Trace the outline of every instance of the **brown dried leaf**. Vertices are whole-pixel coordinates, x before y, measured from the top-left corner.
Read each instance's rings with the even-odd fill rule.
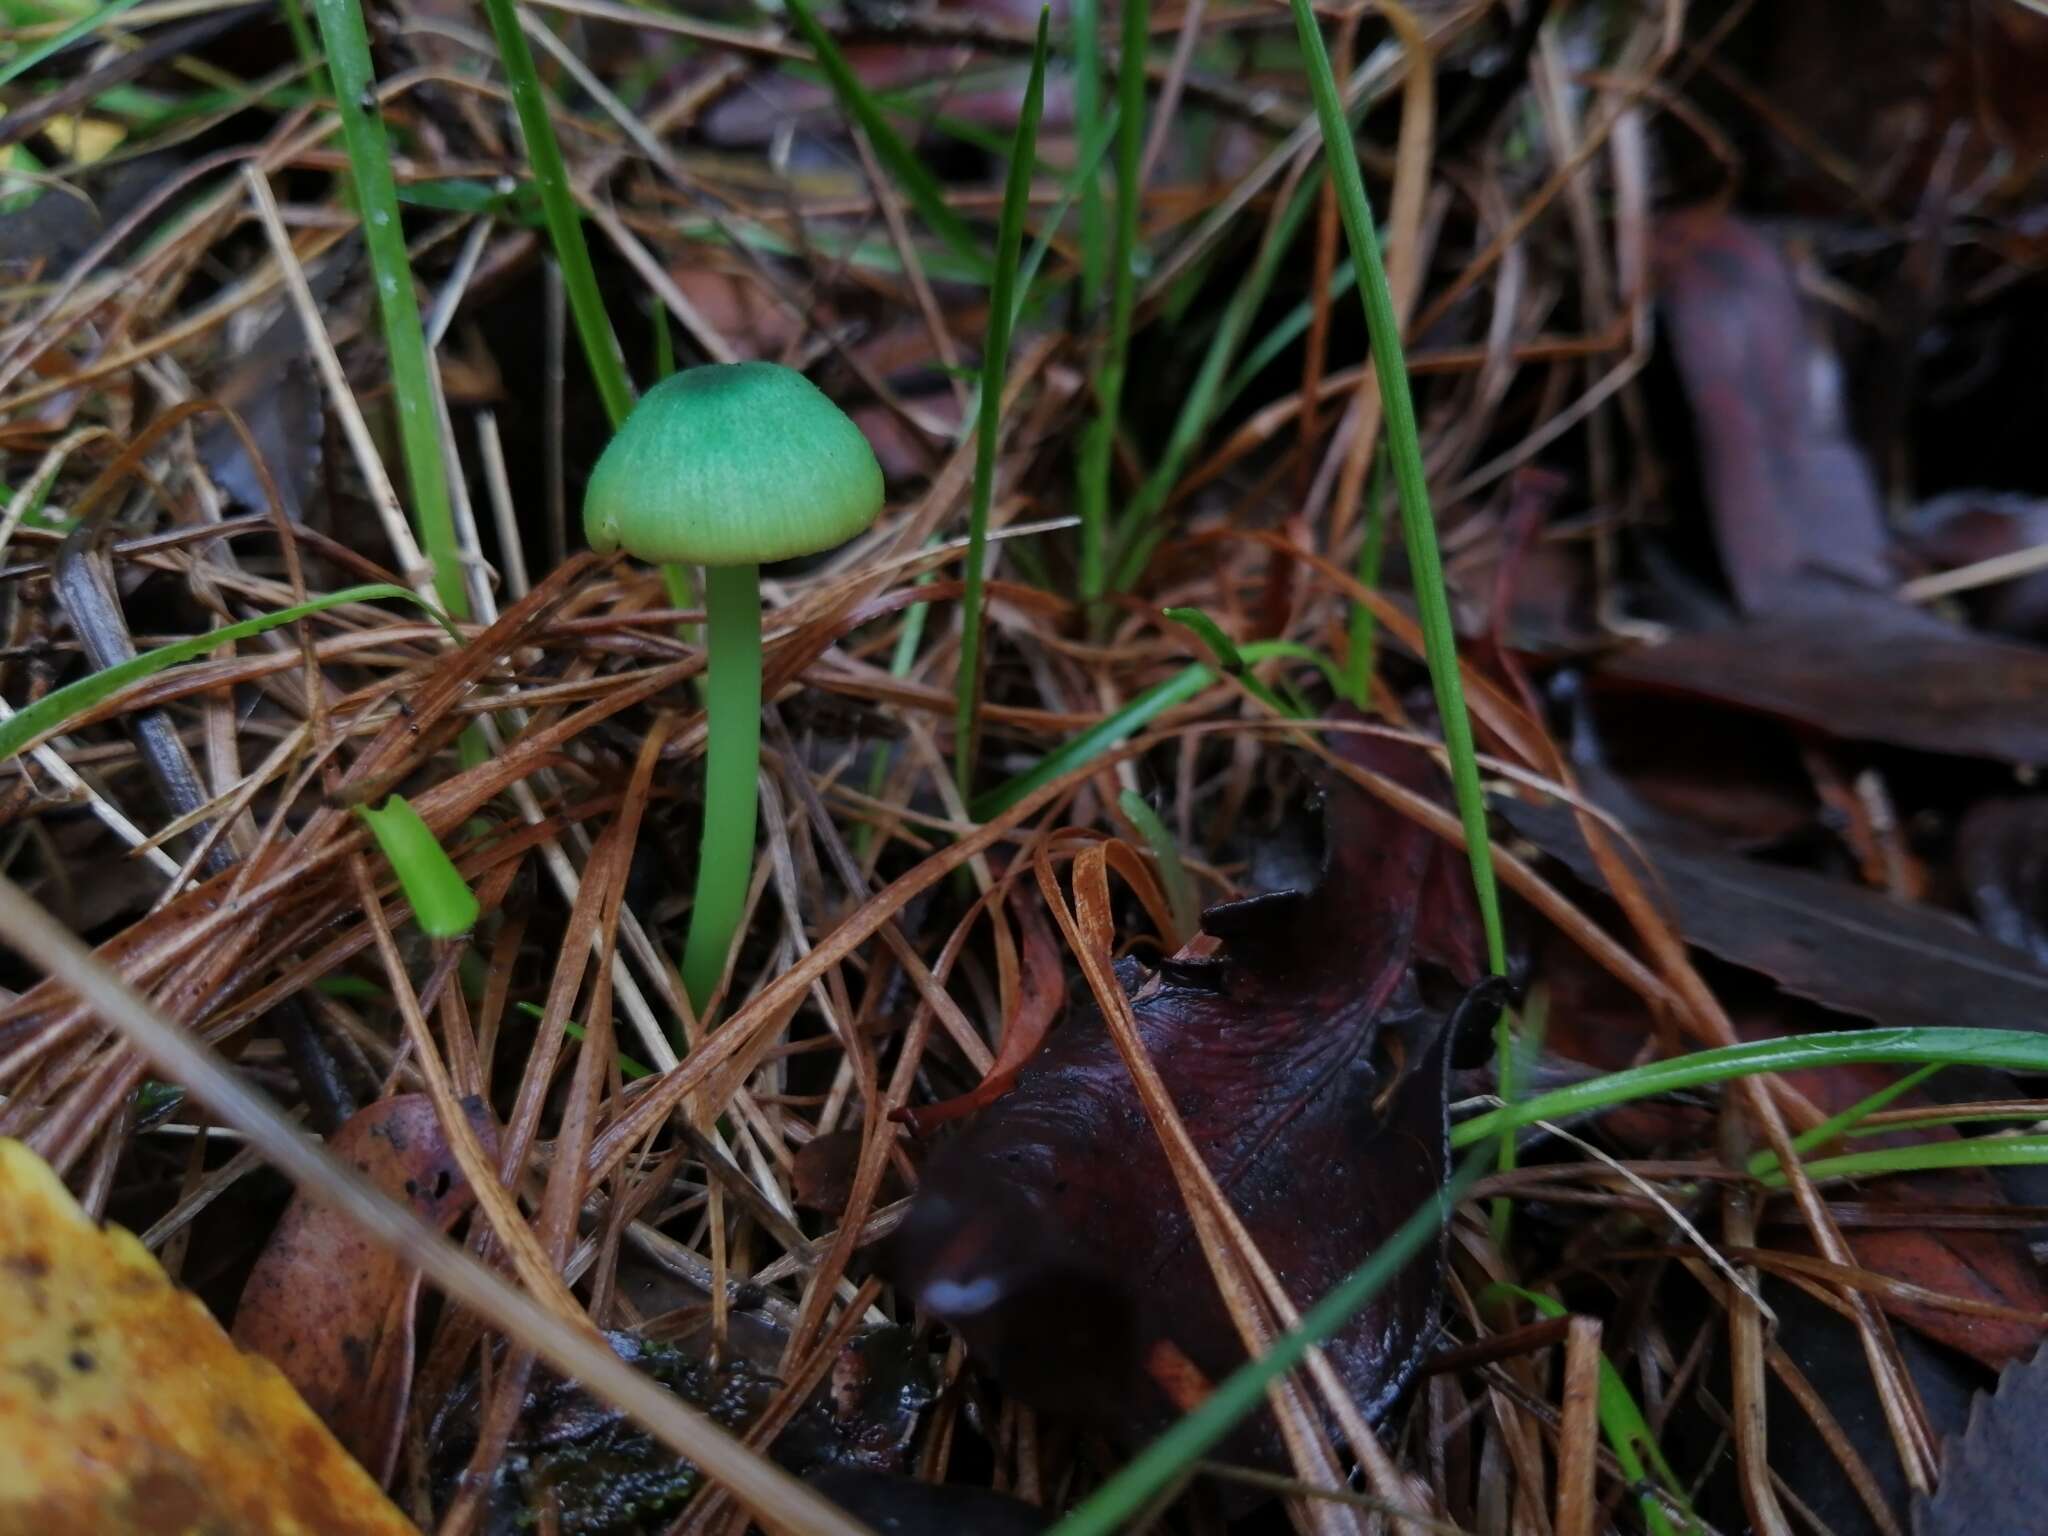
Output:
[[[1712,853],[1681,849],[1639,837],[1686,941],[1769,977],[1786,991],[1838,1010],[1897,1026],[1975,1025],[2021,1029],[2048,1029],[2048,976],[2023,953],[1990,940],[1946,914],[1809,872]],[[1508,803],[1501,808],[1513,829],[1597,884],[1597,871],[1568,809]]]
[[[1802,590],[1796,602],[1727,628],[1687,635],[1619,657],[1601,668],[1602,680],[1724,701],[1847,739],[1881,742],[1925,752],[2026,764],[2048,760],[2048,649],[1974,634],[1882,595],[1816,585]]]
[[[388,1481],[395,1464],[412,1382],[419,1273],[364,1237],[346,1217],[300,1193],[291,1202],[245,1285],[232,1327],[235,1342],[275,1363],[344,1445],[379,1479]],[[381,1100],[356,1114],[331,1138],[330,1151],[444,1231],[471,1208],[475,1195],[445,1139],[430,1100],[421,1093]],[[496,1126],[487,1108],[473,1099],[464,1106],[483,1145],[495,1156]]]
[[[1707,494],[1726,577],[1741,607],[1754,613],[1778,606],[1817,573],[1875,587],[1889,585],[1884,527],[1875,482],[1861,451],[1845,434],[1833,360],[1810,335],[1791,267],[1779,250],[1737,217],[1696,209],[1667,217],[1657,224],[1654,254],[1662,310],[1694,415]]]
[[[236,1349],[196,1298],[176,1288],[134,1236],[117,1228],[96,1229],[45,1163],[17,1141],[0,1142],[0,1364],[0,1530],[62,1536],[205,1530],[321,1536],[414,1536],[414,1531],[268,1362]]]

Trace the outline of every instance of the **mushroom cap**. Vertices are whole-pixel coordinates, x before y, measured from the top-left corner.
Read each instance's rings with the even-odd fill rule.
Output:
[[[870,527],[884,504],[883,476],[872,449],[853,421],[803,374],[779,364],[758,361],[695,367],[673,374],[643,396],[601,456],[588,483],[583,515],[587,540],[600,553],[620,548],[644,561],[722,566],[772,562],[835,547]]]

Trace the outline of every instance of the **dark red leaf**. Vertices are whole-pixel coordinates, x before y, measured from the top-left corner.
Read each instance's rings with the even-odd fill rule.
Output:
[[[796,1151],[791,1169],[794,1202],[799,1206],[837,1219],[844,1214],[852,1194],[863,1138],[862,1130],[855,1126],[822,1134],[801,1145]],[[893,1167],[885,1168],[877,1204],[887,1204],[901,1197],[905,1190],[900,1177]]]
[[[1773,979],[1786,992],[1890,1025],[1938,1027],[1960,1025],[2048,1030],[2048,975],[2024,954],[1984,937],[1953,916],[1808,872],[1638,838],[1670,903],[1672,917],[1686,941]],[[1517,832],[1572,867],[1581,878],[1597,884],[1599,875],[1567,809],[1509,803],[1502,812]]]
[[[1622,656],[1602,667],[1600,679],[1728,702],[1848,739],[1882,742],[1926,752],[2029,764],[2048,759],[2048,649],[1976,635],[1885,596],[1817,585],[1803,590],[1796,602],[1727,628],[1687,635]]]
[[[1833,362],[1810,336],[1791,268],[1778,248],[1737,218],[1715,211],[1689,211],[1659,220],[1654,247],[1657,283],[1672,348],[1693,409],[1707,495],[1726,576],[1741,608],[1755,613],[1777,606],[1818,573],[1872,586],[1889,585],[1884,527],[1875,484],[1861,451],[1844,433]]]
[[[238,1344],[274,1362],[347,1449],[380,1481],[389,1481],[411,1388],[419,1273],[362,1235],[352,1221],[321,1202],[295,1195],[245,1285],[231,1333]],[[443,1231],[466,1213],[475,1199],[425,1094],[408,1094],[380,1101],[355,1114],[329,1141],[329,1151]],[[486,1149],[495,1152],[497,1126],[487,1107],[473,1100],[464,1107]]]
[[[1313,890],[1277,892],[1209,910],[1210,955],[1199,942],[1152,974],[1126,960],[1120,968],[1141,1037],[1205,1161],[1299,1306],[1318,1299],[1441,1184],[1446,1160],[1445,1013],[1425,1004],[1417,982],[1419,955],[1471,963],[1478,921],[1467,889],[1435,874],[1460,855],[1341,779],[1325,785],[1323,875]],[[1239,1365],[1244,1355],[1185,1214],[1163,1152],[1098,1013],[1072,1018],[1022,1071],[1014,1089],[936,1151],[890,1258],[898,1278],[922,1308],[949,1323],[1010,1390],[1043,1407],[1075,1413],[1127,1438],[1148,1435],[1175,1415],[1146,1359],[1179,1356],[1212,1381]],[[1331,1344],[1330,1354],[1359,1403],[1375,1415],[1387,1409],[1417,1365],[1439,1292],[1440,1252],[1417,1260]],[[1437,772],[1412,748],[1351,736],[1342,748],[1360,762],[1429,793]],[[1272,1461],[1277,1441],[1270,1420],[1239,1435],[1230,1454]]]

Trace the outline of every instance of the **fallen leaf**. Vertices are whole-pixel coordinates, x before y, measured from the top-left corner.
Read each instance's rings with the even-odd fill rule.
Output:
[[[50,1169],[18,1141],[0,1142],[0,1364],[0,1530],[66,1536],[70,1533],[243,1532],[301,1536],[413,1536],[414,1530],[268,1362],[237,1349],[196,1298],[177,1288],[131,1233],[93,1225]]]
[[[412,1382],[420,1273],[363,1236],[351,1220],[301,1193],[294,1197],[247,1280],[232,1326],[235,1342],[276,1364],[342,1443],[381,1481],[388,1481],[394,1468]],[[431,1102],[423,1093],[384,1099],[358,1112],[330,1138],[329,1149],[427,1222],[445,1231],[471,1208],[475,1196],[446,1141]],[[487,1108],[473,1099],[464,1107],[487,1152],[495,1149],[496,1125]]]
[[[836,1219],[844,1214],[852,1192],[863,1140],[861,1128],[853,1127],[820,1134],[796,1148],[791,1170],[793,1202],[798,1206]],[[876,1197],[876,1204],[888,1204],[905,1194],[901,1177],[893,1166],[884,1169],[882,1186]]]
[[[1119,967],[1144,1044],[1205,1160],[1297,1304],[1306,1307],[1331,1288],[1440,1185],[1446,1164],[1445,1013],[1423,1001],[1417,958],[1475,954],[1477,918],[1462,885],[1433,891],[1437,867],[1458,857],[1428,833],[1339,778],[1324,787],[1325,867],[1313,890],[1277,892],[1209,909],[1205,937],[1149,975],[1128,960]],[[922,1309],[951,1325],[1008,1389],[1039,1406],[1080,1415],[1125,1438],[1143,1438],[1175,1417],[1174,1404],[1146,1367],[1147,1358],[1183,1360],[1212,1382],[1242,1362],[1243,1352],[1181,1205],[1163,1152],[1098,1013],[1073,1016],[1021,1072],[1014,1089],[935,1151],[888,1262]],[[1435,1249],[1409,1267],[1329,1345],[1330,1356],[1363,1409],[1383,1414],[1414,1373],[1431,1324],[1442,1278]],[[1342,749],[1356,760],[1427,793],[1438,776],[1419,752],[1384,740],[1351,735]],[[1271,1463],[1279,1456],[1274,1424],[1264,1417],[1237,1435],[1226,1454]]]
[[[2036,1458],[2042,1426],[2048,1419],[2048,1350],[2021,1364],[2009,1365],[2002,1373],[1995,1391],[1977,1396],[1964,1431],[1946,1440],[1940,1482],[1934,1496],[1915,1499],[1913,1523],[1914,1536],[1983,1536],[1987,1533],[2020,1533],[2040,1529],[2043,1506],[2048,1503],[2048,1464]]]
[[[1741,608],[1754,613],[1780,605],[1818,573],[1877,588],[1890,585],[1885,531],[1875,482],[1860,448],[1847,437],[1839,394],[1839,366],[1810,333],[1791,266],[1777,247],[1740,219],[1718,211],[1691,210],[1664,217],[1655,228],[1653,258],[1663,318],[1692,409],[1707,498],[1725,574]]]
[[[2015,554],[2048,543],[2048,499],[1992,491],[1962,491],[1939,496],[1915,508],[1902,531],[1903,544],[1931,569],[1941,571]],[[2048,633],[2048,571],[2036,571],[1956,594],[1977,627],[2024,638],[2038,638]]]
[[[1956,869],[1963,891],[1985,932],[2005,945],[2030,955],[2037,963],[2048,967],[2048,799],[1993,799],[1978,803],[1964,818],[1957,831]]]
[[[300,521],[319,464],[323,440],[323,401],[300,317],[288,304],[243,351],[215,384],[215,397],[238,413],[250,434],[290,519]],[[241,437],[225,419],[216,418],[197,435],[197,449],[211,477],[232,500],[251,511],[268,511],[268,497]],[[335,251],[308,276],[315,302],[324,310],[356,266],[362,249],[353,239]]]
[[[2031,765],[2048,759],[2048,649],[1977,635],[1882,595],[1816,585],[1804,589],[1795,603],[1727,627],[1682,636],[1619,656],[1599,669],[1599,681],[1720,700],[1847,739],[1880,742],[1930,753]]]
[[[1889,1025],[1935,1027],[1959,1024],[2034,1030],[2048,1029],[2048,974],[2022,953],[1982,936],[1958,918],[1814,873],[1671,845],[1637,835],[1682,936],[1691,944],[1770,978],[1791,994]],[[1501,812],[1515,831],[1571,867],[1580,878],[1598,886],[1600,878],[1571,813],[1563,807],[1507,803]]]

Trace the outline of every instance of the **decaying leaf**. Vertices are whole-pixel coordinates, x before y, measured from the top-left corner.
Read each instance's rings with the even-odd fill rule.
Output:
[[[346,1217],[303,1194],[295,1196],[247,1280],[233,1324],[234,1340],[276,1364],[344,1445],[380,1480],[388,1481],[394,1466],[412,1382],[419,1275],[386,1249],[368,1241]],[[475,1201],[426,1095],[410,1094],[379,1101],[356,1114],[330,1139],[330,1150],[431,1224],[446,1231]],[[473,1099],[465,1108],[487,1151],[495,1149],[496,1125],[487,1108]]]
[[[1461,963],[1474,952],[1477,919],[1463,884],[1435,877],[1456,853],[1341,778],[1324,784],[1324,870],[1314,890],[1277,892],[1211,909],[1203,921],[1209,936],[1149,975],[1128,961],[1119,969],[1145,1046],[1217,1180],[1300,1306],[1317,1300],[1442,1183],[1445,1161],[1445,1013],[1423,1000],[1418,961]],[[1011,1391],[1041,1406],[1078,1415],[1125,1437],[1150,1434],[1175,1414],[1147,1361],[1180,1360],[1213,1381],[1241,1362],[1244,1353],[1189,1226],[1163,1152],[1098,1013],[1073,1017],[1020,1073],[1015,1087],[935,1153],[891,1257],[896,1276],[923,1309],[950,1324]],[[1361,1407],[1383,1413],[1415,1369],[1439,1291],[1440,1253],[1417,1260],[1330,1345],[1330,1354]],[[1351,736],[1343,750],[1369,767],[1429,793],[1435,772],[1412,748]],[[1232,1442],[1233,1456],[1271,1460],[1277,1449],[1270,1419]]]
[[[1966,1430],[1945,1443],[1940,1484],[1932,1498],[1916,1499],[1913,1520],[1914,1536],[1986,1536],[1986,1532],[2017,1533],[2040,1530],[2044,1505],[2048,1505],[2048,1467],[2037,1454],[2042,1423],[2048,1420],[2048,1349],[2026,1362],[2006,1367],[1994,1391],[1976,1398]]]
[[[1812,873],[1638,838],[1654,865],[1657,883],[1670,898],[1672,917],[1688,942],[1769,977],[1786,991],[1835,1009],[1898,1026],[1972,1025],[2033,1030],[2048,1028],[2048,975],[2024,953],[1985,937],[1946,914]],[[1502,812],[1516,831],[1596,884],[1599,876],[1571,815],[1564,807],[1505,804]]]
[[[170,1532],[276,1533],[280,1536],[406,1536],[414,1531],[268,1362],[237,1349],[196,1298],[176,1287],[132,1234],[90,1223],[52,1171],[19,1142],[0,1140],[0,1367],[0,1528],[56,1536]]]
[[[1849,740],[1880,742],[1930,753],[2024,764],[2048,761],[2048,649],[1975,633],[1880,594],[1814,584],[1770,612],[1731,626],[1684,636],[1622,655],[1601,668],[1601,681],[1723,701]]]
[[[1725,573],[1741,607],[1752,613],[1783,606],[1818,573],[1873,587],[1889,585],[1885,534],[1874,477],[1843,425],[1836,360],[1809,335],[1793,272],[1781,251],[1741,220],[1716,211],[1693,210],[1659,220],[1654,252],[1661,305],[1693,411],[1708,500]]]

